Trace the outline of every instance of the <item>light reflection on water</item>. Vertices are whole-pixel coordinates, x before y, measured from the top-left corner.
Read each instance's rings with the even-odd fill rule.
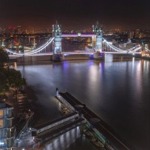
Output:
[[[150,134],[150,108],[150,94],[149,90],[150,86],[150,62],[141,60],[142,61],[132,60],[134,61],[120,62],[112,62],[102,63],[91,61],[81,61],[63,62],[59,64],[41,65],[25,66],[24,71],[24,75],[27,80],[27,83],[33,88],[38,99],[37,103],[39,107],[40,117],[43,119],[54,119],[60,115],[58,112],[58,106],[51,97],[55,96],[55,90],[57,86],[61,90],[66,90],[76,97],[82,102],[84,103],[100,116],[120,135],[125,138],[128,142],[136,147],[136,150],[150,150]],[[22,67],[18,68],[22,71]]]
[[[44,150],[59,150],[57,149],[61,150],[64,150],[68,148],[71,144],[75,142],[76,139],[80,137],[80,132],[78,128],[74,128],[76,129],[73,129],[61,135],[57,138],[52,141],[44,147]],[[76,133],[75,135],[75,130],[77,130],[76,132],[78,132],[77,136]],[[76,134],[76,137],[73,136],[75,136]]]
[[[96,150],[91,144],[86,141],[88,140],[84,138],[86,137],[82,137],[82,135],[81,135],[79,127],[75,127],[77,128],[72,129],[61,135],[55,139],[51,141],[49,142],[51,143],[46,144],[43,149],[44,150],[69,150],[69,149],[71,150],[72,149],[71,146],[74,143],[79,140],[85,141],[84,142],[85,145],[83,146],[84,145],[79,146],[81,147],[77,149],[82,149],[86,148],[84,146],[88,146],[91,150],[94,149],[92,150]]]

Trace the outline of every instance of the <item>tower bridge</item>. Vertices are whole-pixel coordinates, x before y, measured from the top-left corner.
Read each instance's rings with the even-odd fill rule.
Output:
[[[11,58],[12,54],[14,56],[34,56],[53,55],[53,59],[55,60],[63,58],[63,55],[69,54],[69,52],[64,51],[62,47],[62,39],[65,38],[91,38],[92,44],[92,48],[89,50],[80,51],[83,55],[84,52],[85,54],[89,53],[89,55],[93,54],[94,56],[94,58],[99,58],[101,53],[106,54],[106,53],[115,54],[141,54],[141,52],[143,49],[144,48],[140,45],[136,45],[130,48],[126,49],[121,48],[116,46],[111,42],[107,41],[103,36],[103,32],[102,29],[98,23],[97,24],[92,26],[93,30],[93,32],[91,33],[76,33],[66,34],[62,32],[62,26],[57,23],[53,25],[52,26],[52,33],[49,39],[42,45],[36,48],[35,49],[36,44],[33,45],[35,46],[31,49],[26,50],[24,46],[23,49],[20,53],[20,51],[15,51],[11,49],[5,48],[5,49],[9,54]],[[70,55],[73,54],[79,54],[79,51],[74,51],[70,51]],[[45,50],[50,44],[52,48],[52,51],[49,51]]]

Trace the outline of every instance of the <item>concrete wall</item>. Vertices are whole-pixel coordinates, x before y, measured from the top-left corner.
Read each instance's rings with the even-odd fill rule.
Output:
[[[52,60],[52,56],[50,55],[46,56],[30,56],[26,57],[22,58],[24,57],[17,58],[17,63],[18,65],[29,64],[43,64],[50,63]]]

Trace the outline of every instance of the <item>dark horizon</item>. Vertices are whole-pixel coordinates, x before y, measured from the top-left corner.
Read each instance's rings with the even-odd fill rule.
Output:
[[[56,19],[65,28],[73,29],[85,27],[85,28],[89,27],[93,24],[98,20],[101,24],[107,28],[112,28],[110,27],[117,28],[143,28],[150,29],[150,22],[149,18],[150,18],[149,8],[150,2],[147,0],[139,1],[141,0],[129,0],[123,1],[117,0],[113,1],[105,0],[106,1],[97,0],[93,1],[89,0],[56,0],[52,2],[48,0],[37,1],[35,0],[28,0],[24,1],[16,0],[11,1],[7,0],[0,0],[0,26],[7,26],[12,25],[16,26],[19,25],[27,27],[31,26],[32,27],[48,27],[55,23]]]

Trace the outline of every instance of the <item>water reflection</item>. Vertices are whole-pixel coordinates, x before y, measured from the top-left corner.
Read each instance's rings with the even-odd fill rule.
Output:
[[[61,135],[52,141],[44,147],[44,150],[65,150],[79,138],[81,137],[81,135],[79,127],[77,127]]]
[[[66,90],[70,92],[82,102],[84,103],[105,120],[116,132],[127,140],[131,145],[135,146],[135,150],[150,150],[150,145],[149,141],[150,137],[149,135],[150,129],[150,99],[150,94],[149,90],[150,84],[150,61],[132,60],[134,61],[120,62],[112,62],[102,63],[91,61],[81,61],[63,62],[59,64],[41,65],[29,66],[25,66],[24,72],[28,84],[33,88],[38,99],[37,102],[40,115],[38,119],[42,118],[42,120],[54,119],[60,115],[58,109],[57,105],[52,98],[55,94],[55,90],[57,86],[61,90]],[[53,143],[53,147],[56,147],[56,143]],[[23,67],[18,67],[22,71]]]

